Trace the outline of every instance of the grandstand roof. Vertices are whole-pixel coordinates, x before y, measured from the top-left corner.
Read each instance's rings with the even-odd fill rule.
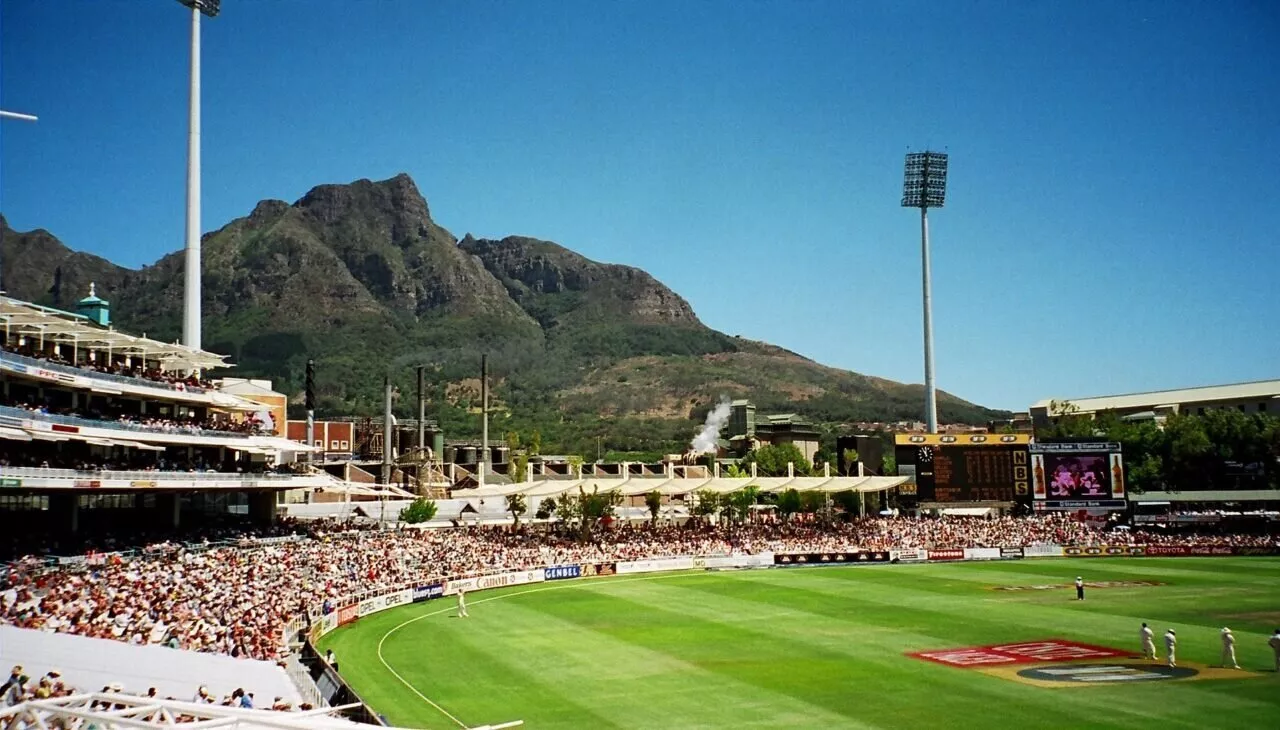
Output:
[[[1150,409],[1192,403],[1207,403],[1217,401],[1259,400],[1280,399],[1280,379],[1241,383],[1096,397],[1043,399],[1032,405],[1031,409],[1048,409],[1053,401],[1071,403],[1082,413],[1092,413],[1111,410],[1126,410],[1140,408]]]
[[[305,712],[282,712],[263,709],[248,709],[175,700],[160,700],[119,693],[87,693],[64,697],[30,701],[0,709],[0,726],[8,726],[12,718],[17,718],[17,727],[43,728],[72,727],[95,727],[101,730],[149,730],[153,728],[177,728],[183,730],[200,730],[204,728],[217,728],[231,730],[306,730],[329,729],[353,730],[370,727],[329,714],[352,706],[322,708]]]
[[[129,693],[141,693],[154,686],[161,696],[192,698],[203,684],[220,697],[239,687],[256,693],[259,703],[279,695],[294,705],[304,700],[287,673],[273,662],[239,658],[223,655],[171,649],[157,644],[135,645],[120,641],[0,625],[0,662],[7,668],[18,663],[37,673],[58,667],[69,686],[95,690],[118,681]]]
[[[0,295],[0,324],[10,334],[41,338],[48,341],[82,347],[108,349],[115,353],[128,354],[162,362],[169,370],[203,370],[231,367],[225,360],[226,356],[142,337],[138,337],[96,325],[84,316],[38,305]]]

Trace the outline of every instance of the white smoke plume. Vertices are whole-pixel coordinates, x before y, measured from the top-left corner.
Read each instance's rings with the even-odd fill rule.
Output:
[[[720,433],[729,420],[731,408],[731,401],[726,397],[722,396],[714,409],[709,412],[704,423],[699,432],[692,440],[690,448],[694,455],[717,452],[717,440]]]

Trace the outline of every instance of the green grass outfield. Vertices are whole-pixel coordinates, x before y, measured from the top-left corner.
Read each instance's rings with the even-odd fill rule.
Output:
[[[522,718],[527,728],[915,728],[938,727],[1063,728],[1280,728],[1280,683],[1266,639],[1280,623],[1280,558],[1119,558],[800,568],[730,572],[697,572],[566,581],[470,594],[470,619],[455,619],[453,598],[405,606],[365,618],[325,637],[321,647],[335,650],[343,674],[363,698],[394,725],[427,728],[460,727],[430,704],[427,698],[470,727]],[[1055,638],[1137,651],[1141,621],[1150,622],[1158,637],[1171,626],[1179,633],[1179,663],[1217,664],[1222,625],[1234,629],[1241,666],[1260,674],[1251,678],[1186,680],[1046,688],[908,657],[909,652]],[[1085,602],[1074,601],[1074,590],[1004,592],[991,586],[1069,583],[1078,573],[1090,581],[1160,581],[1164,586],[1091,589]]]

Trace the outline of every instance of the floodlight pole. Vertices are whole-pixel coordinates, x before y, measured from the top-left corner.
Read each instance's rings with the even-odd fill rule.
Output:
[[[946,153],[923,152],[908,154],[906,158],[902,207],[919,207],[921,219],[922,290],[925,381],[925,416],[927,432],[937,433],[937,412],[932,311],[932,283],[927,210],[931,207],[944,207],[948,159]]]
[[[219,12],[220,0],[178,0],[191,11],[190,40],[189,128],[187,149],[188,159],[186,182],[187,201],[185,223],[185,259],[183,344],[190,349],[201,349],[202,333],[201,230],[201,195],[200,182],[201,168],[200,145],[200,15],[215,17]]]
[[[925,387],[925,410],[927,433],[937,433],[936,387],[934,369],[934,346],[932,314],[932,284],[928,226],[927,207],[922,206],[920,210],[921,218],[922,283],[923,315],[924,371]]]

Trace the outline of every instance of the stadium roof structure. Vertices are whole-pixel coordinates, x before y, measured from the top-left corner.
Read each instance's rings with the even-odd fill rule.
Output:
[[[730,478],[722,477],[700,478],[672,477],[552,479],[501,485],[490,485],[453,492],[454,498],[477,498],[500,497],[517,494],[533,497],[556,497],[579,488],[588,492],[597,490],[601,493],[617,492],[624,496],[639,496],[656,490],[665,495],[682,495],[704,490],[719,493],[730,493],[753,487],[763,492],[781,492],[791,489],[827,493],[848,491],[861,492],[882,492],[908,482],[909,477],[868,477],[752,477]]]
[[[1280,399],[1280,379],[1233,384],[1095,397],[1042,399],[1031,406],[1031,410],[1047,410],[1053,402],[1068,403],[1076,408],[1081,414],[1138,409],[1168,409],[1179,405],[1193,403],[1208,403],[1216,401],[1265,400]]]
[[[0,324],[8,336],[22,336],[39,338],[47,342],[99,349],[161,362],[169,370],[205,370],[231,367],[225,356],[176,344],[171,344],[144,337],[138,337],[96,325],[84,316],[7,297],[0,295]]]
[[[323,708],[302,712],[283,712],[264,709],[248,709],[175,700],[163,700],[119,693],[87,693],[62,697],[29,701],[5,708],[0,708],[0,726],[38,728],[42,730],[79,730],[93,728],[100,730],[153,730],[157,728],[180,728],[184,730],[200,730],[208,728],[225,728],[231,730],[306,730],[333,729],[352,730],[366,726],[330,714],[342,710],[356,708],[359,704]]]

